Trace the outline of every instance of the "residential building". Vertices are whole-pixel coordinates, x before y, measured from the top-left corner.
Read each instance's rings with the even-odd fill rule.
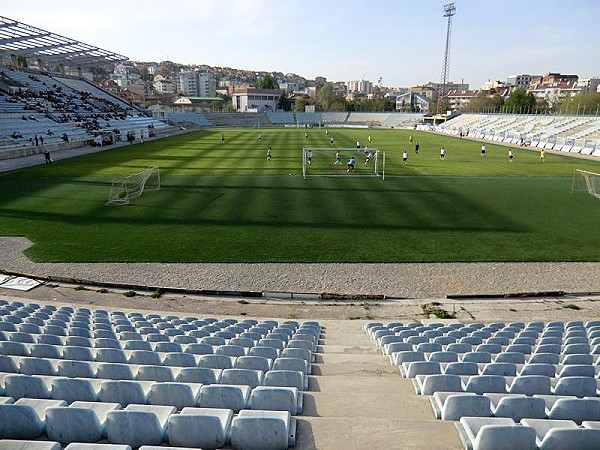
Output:
[[[463,110],[466,105],[468,105],[472,98],[476,97],[478,95],[478,91],[472,90],[449,90],[446,95],[448,99],[449,109],[453,111],[459,111]]]
[[[216,81],[209,72],[195,70],[193,71],[188,71],[180,73],[179,76],[177,90],[185,96],[200,97],[214,97],[216,94]]]
[[[537,80],[543,77],[540,75],[536,75],[520,74],[518,75],[512,75],[507,77],[506,83],[516,88],[522,88],[520,89],[528,90],[532,81]]]
[[[262,112],[275,111],[281,95],[281,90],[262,89],[247,87],[243,88],[237,88],[233,91],[232,98],[232,104],[235,111],[242,112]]]
[[[346,82],[347,90],[348,94],[363,94],[367,95],[373,93],[373,83],[369,81],[365,80],[354,80]]]
[[[171,94],[176,92],[177,87],[175,82],[160,75],[156,75],[154,78],[153,86],[156,92],[160,94]]]
[[[600,92],[600,78],[591,78],[579,79],[577,83],[577,87],[581,88],[581,93],[594,92]]]
[[[407,92],[395,95],[395,99],[396,111],[411,112],[430,113],[430,102],[427,97],[419,93],[411,92]]]

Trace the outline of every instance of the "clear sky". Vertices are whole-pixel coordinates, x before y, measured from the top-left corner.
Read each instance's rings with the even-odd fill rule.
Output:
[[[443,14],[443,6],[449,0],[237,0],[106,0],[95,2],[83,0],[0,0],[0,15],[124,55],[135,61],[171,61],[263,71],[291,72],[311,79],[321,75],[332,81],[344,81],[364,78],[375,83],[381,77],[383,86],[404,87],[441,79],[447,21]],[[582,77],[600,77],[600,0],[456,0],[456,14],[453,19],[449,79],[456,82],[463,81],[478,89],[488,79],[505,81],[507,76],[518,73],[540,75],[551,71],[578,75]]]

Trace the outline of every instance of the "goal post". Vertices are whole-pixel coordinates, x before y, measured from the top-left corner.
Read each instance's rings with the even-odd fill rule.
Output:
[[[138,173],[127,176],[114,177],[106,204],[104,205],[109,206],[119,206],[129,204],[131,200],[141,196],[144,191],[155,191],[160,189],[160,175],[159,166],[150,166],[146,169]]]
[[[342,176],[346,175],[361,176],[380,176],[384,173],[385,167],[385,159],[379,149],[374,147],[355,148],[335,147],[316,148],[308,147],[303,147],[302,152],[302,175],[304,179],[311,176]],[[348,165],[352,159],[354,163],[353,169]]]
[[[571,192],[586,192],[595,197],[600,199],[600,173],[598,173],[577,169],[576,168],[573,175]]]

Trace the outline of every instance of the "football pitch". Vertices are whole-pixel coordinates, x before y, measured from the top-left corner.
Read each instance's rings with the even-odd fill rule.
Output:
[[[486,142],[486,158],[480,156],[481,142],[407,130],[351,129],[308,129],[306,138],[304,129],[264,129],[203,130],[0,175],[0,236],[25,236],[36,244],[26,252],[34,261],[53,262],[462,262],[493,261],[600,261],[600,201],[587,193],[571,193],[572,174],[576,168],[600,173],[600,163],[547,153],[545,162],[539,162],[539,152],[517,148],[513,163],[508,162],[508,148]],[[161,190],[146,192],[126,206],[105,207],[113,177],[135,174],[152,165],[160,166]],[[368,135],[379,150],[380,174],[385,151],[385,181],[373,175],[373,158],[366,166],[363,152],[341,151],[341,164],[335,165],[335,151],[314,153],[307,179],[302,178],[302,147],[331,148],[330,139],[334,137],[335,147],[348,148],[367,145]],[[356,156],[356,170],[348,174],[346,164],[351,152]],[[439,159],[442,145],[447,150],[444,162]],[[402,162],[403,150],[409,154],[406,166]],[[265,157],[270,146],[273,159]],[[413,149],[418,141],[419,154]]]

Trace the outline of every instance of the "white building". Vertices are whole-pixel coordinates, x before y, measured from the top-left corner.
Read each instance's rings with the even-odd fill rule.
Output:
[[[232,95],[232,104],[235,111],[242,112],[262,112],[275,111],[281,95],[281,90],[260,89],[247,87],[245,88],[239,88],[235,89]]]
[[[177,85],[174,81],[164,77],[161,75],[156,75],[152,84],[154,90],[160,94],[174,94],[177,90]]]
[[[133,66],[129,65],[121,64],[117,64],[114,69],[111,75],[111,80],[115,81],[119,87],[123,89],[127,89],[130,85],[139,82],[140,78],[138,71]]]
[[[594,78],[589,78],[579,79],[576,85],[577,87],[581,88],[582,92],[600,92],[600,78]]]
[[[514,87],[523,89],[528,90],[532,81],[536,81],[543,77],[539,75],[517,74],[519,75],[512,75],[507,77],[507,84],[508,84]]]
[[[373,83],[369,81],[365,80],[353,80],[346,83],[348,94],[373,94]]]

